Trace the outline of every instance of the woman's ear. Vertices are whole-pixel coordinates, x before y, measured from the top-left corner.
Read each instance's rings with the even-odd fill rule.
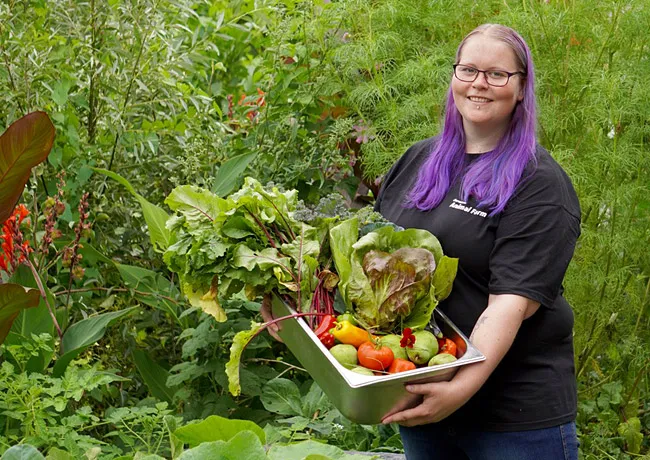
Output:
[[[521,83],[520,85],[517,97],[517,101],[520,102],[522,101],[524,97],[524,94],[525,80],[522,85]]]

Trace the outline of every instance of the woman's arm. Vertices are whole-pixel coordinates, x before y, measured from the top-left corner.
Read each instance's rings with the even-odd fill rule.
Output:
[[[485,361],[460,368],[451,381],[409,385],[405,388],[411,393],[424,395],[424,401],[414,408],[393,414],[381,421],[386,424],[395,422],[405,426],[413,426],[440,421],[454,412],[468,401],[481,387],[510,348],[523,321],[533,315],[539,307],[539,303],[518,295],[502,294],[500,295],[490,295],[487,308],[479,318],[472,332],[470,339],[473,345],[485,355]]]

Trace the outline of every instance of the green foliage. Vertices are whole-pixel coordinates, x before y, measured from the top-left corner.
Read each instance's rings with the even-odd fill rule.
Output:
[[[64,234],[34,260],[44,288],[39,306],[19,313],[1,351],[4,364],[14,366],[9,381],[36,412],[23,429],[12,416],[0,415],[2,450],[19,442],[33,444],[53,458],[179,456],[183,447],[173,440],[174,424],[215,415],[264,423],[270,444],[307,439],[324,440],[343,449],[401,449],[395,428],[352,425],[331,408],[284,347],[258,335],[242,354],[241,396],[229,395],[225,367],[235,334],[258,320],[259,304],[238,294],[220,304],[229,321],[221,324],[195,308],[184,308],[177,277],[169,272],[159,252],[174,243],[165,233],[163,200],[178,185],[193,184],[222,196],[241,185],[244,174],[293,190],[308,204],[337,189],[344,198],[322,203],[322,219],[343,214],[341,207],[378,189],[376,180],[412,142],[438,133],[455,50],[460,39],[479,23],[500,22],[516,28],[531,46],[536,66],[541,142],[572,176],[583,210],[582,235],[565,283],[565,293],[575,310],[575,344],[579,382],[581,453],[586,460],[647,455],[650,448],[649,361],[650,299],[650,254],[647,250],[650,213],[650,180],[647,35],[650,13],[648,0],[597,1],[397,0],[364,1],[134,0],[127,2],[32,1],[0,3],[0,99],[0,127],[34,110],[47,111],[57,131],[48,162],[33,169],[22,199],[31,206],[32,227],[24,233],[35,247],[42,242],[49,209],[47,197],[59,199],[64,210],[53,226]],[[140,307],[79,352],[85,362],[72,362],[60,377],[52,377],[52,361],[60,352],[52,315],[58,320],[62,337],[77,321]],[[92,385],[78,402],[65,392],[54,393],[69,400],[63,412],[37,405],[26,388],[52,388],[70,372],[100,372],[100,364],[128,378],[117,385]],[[84,272],[81,278],[63,264],[61,254],[75,243],[79,202],[85,190],[91,190],[89,216],[94,225],[77,242]],[[33,274],[19,266],[9,281],[38,289]],[[274,399],[279,374],[298,388],[285,388],[293,404]],[[70,171],[58,195],[56,172]],[[167,409],[150,404],[149,394],[168,402]],[[270,451],[283,458],[294,455],[275,446]],[[123,188],[92,168],[105,169]],[[19,404],[2,391],[2,404]],[[231,441],[220,440],[224,456]],[[109,408],[120,409],[107,421]],[[317,454],[336,457],[327,449]]]
[[[25,309],[37,307],[40,299],[40,293],[36,290],[30,289],[26,289],[22,286],[17,284],[2,284],[0,287],[0,344],[4,341],[10,330],[15,319],[21,311]]]
[[[96,366],[69,366],[64,375],[59,378],[36,373],[27,374],[17,372],[13,365],[5,361],[0,367],[0,407],[2,414],[0,421],[5,428],[0,449],[4,450],[12,444],[25,441],[37,447],[44,446],[59,446],[73,453],[78,453],[103,444],[88,434],[100,421],[84,397],[85,393],[95,391],[113,382],[118,382],[126,380],[113,373],[101,370]],[[109,447],[107,451],[115,450]]]
[[[163,209],[149,202],[142,196],[136,192],[126,179],[115,173],[104,169],[95,168],[95,171],[102,173],[126,187],[129,192],[136,198],[142,208],[144,218],[147,224],[149,234],[152,246],[159,252],[164,252],[171,243],[171,237],[169,231],[165,226],[169,216]]]
[[[264,387],[261,399],[266,409],[281,416],[271,425],[266,425],[267,442],[272,443],[279,442],[283,443],[309,439],[326,438],[332,444],[347,450],[370,451],[378,449],[399,451],[401,444],[396,426],[369,426],[354,424],[341,415],[331,404],[316,382],[307,382],[299,387],[294,380],[278,378],[269,381]]]
[[[260,443],[264,444],[266,439],[264,431],[253,422],[245,420],[230,420],[217,416],[211,416],[198,423],[189,424],[176,430],[174,434],[178,439],[193,447],[205,442],[223,441],[227,441],[233,438],[238,432],[245,431],[249,431],[256,435]]]
[[[62,341],[62,354],[57,361],[53,369],[54,376],[58,376],[62,375],[67,365],[87,348],[103,337],[108,326],[120,318],[132,312],[135,308],[134,308],[105,313],[82,320],[72,325],[63,336]]]

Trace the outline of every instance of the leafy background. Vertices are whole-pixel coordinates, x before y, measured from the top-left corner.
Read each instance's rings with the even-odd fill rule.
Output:
[[[650,337],[650,197],[649,50],[650,5],[647,0],[418,1],[414,0],[339,1],[155,0],[11,0],[0,3],[0,124],[3,129],[29,111],[47,111],[56,127],[56,141],[46,163],[34,170],[22,199],[32,210],[32,242],[40,241],[47,212],[47,199],[57,196],[58,172],[68,171],[60,193],[66,210],[57,218],[62,241],[74,240],[81,196],[87,190],[92,228],[82,237],[83,277],[77,277],[50,251],[40,271],[64,332],[87,318],[102,332],[78,343],[78,353],[63,360],[62,344],[42,307],[21,315],[1,350],[0,451],[20,443],[30,443],[46,454],[58,450],[99,459],[151,454],[177,458],[180,454],[174,428],[213,416],[250,420],[265,428],[267,444],[319,439],[344,449],[400,451],[401,445],[394,427],[357,426],[339,416],[284,347],[261,336],[245,351],[241,398],[229,396],[224,370],[232,337],[258,316],[259,303],[241,298],[225,306],[229,321],[221,324],[187,306],[150,235],[139,201],[127,188],[92,168],[107,169],[124,177],[140,197],[164,209],[163,200],[177,184],[196,184],[225,194],[241,184],[243,174],[297,190],[310,203],[339,189],[353,206],[370,201],[378,179],[410,143],[437,133],[457,42],[479,23],[498,22],[515,27],[528,41],[535,57],[540,114],[539,139],[571,175],[583,209],[582,235],[564,287],[576,314],[575,341],[580,403],[578,419],[582,459],[626,459],[649,454],[650,353],[646,346]],[[290,394],[296,404],[282,405],[276,394]],[[30,279],[20,268],[13,278]]]

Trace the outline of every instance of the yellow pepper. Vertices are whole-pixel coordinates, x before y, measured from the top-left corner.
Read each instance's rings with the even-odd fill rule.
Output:
[[[330,329],[330,333],[340,342],[344,344],[350,344],[357,348],[363,343],[372,340],[373,336],[365,330],[354,325],[348,321],[340,321],[342,322],[337,322],[334,328]]]

